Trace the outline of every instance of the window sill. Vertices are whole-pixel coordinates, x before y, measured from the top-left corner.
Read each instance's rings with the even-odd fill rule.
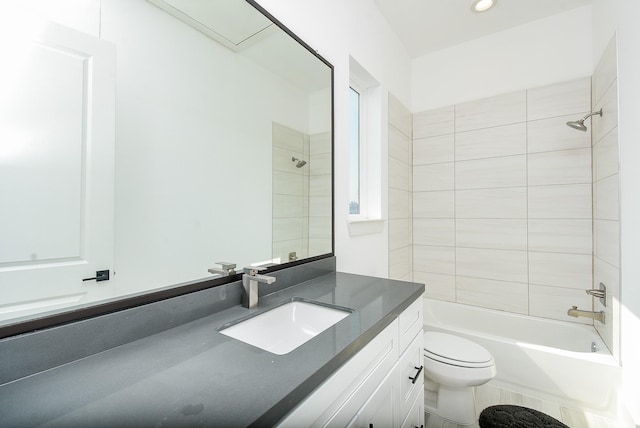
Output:
[[[385,219],[354,219],[347,221],[349,233],[350,237],[382,233],[383,230]]]

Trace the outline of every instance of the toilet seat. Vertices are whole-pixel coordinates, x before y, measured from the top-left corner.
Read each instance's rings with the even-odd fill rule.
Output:
[[[428,358],[444,364],[468,368],[485,368],[495,365],[492,355],[483,347],[478,344],[463,338],[444,333],[429,331],[424,333],[424,356]]]

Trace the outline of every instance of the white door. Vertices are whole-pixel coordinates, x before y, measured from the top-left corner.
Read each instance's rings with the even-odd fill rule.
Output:
[[[111,270],[113,263],[115,99],[115,48],[113,44],[57,24],[32,18],[4,15],[0,22],[0,320],[50,310],[58,307],[98,300],[112,295],[113,281],[82,281],[94,276],[98,270]]]

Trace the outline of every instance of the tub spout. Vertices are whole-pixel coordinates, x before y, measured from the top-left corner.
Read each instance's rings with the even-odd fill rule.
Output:
[[[592,311],[578,310],[577,306],[573,306],[567,311],[567,315],[574,317],[581,317],[579,316],[591,318],[599,321],[604,324],[605,322],[605,315],[604,311]]]

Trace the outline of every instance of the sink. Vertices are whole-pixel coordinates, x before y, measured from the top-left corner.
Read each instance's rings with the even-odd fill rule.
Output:
[[[219,331],[220,333],[278,355],[287,354],[349,315],[353,311],[346,308],[335,307],[302,300],[293,300],[278,306],[270,310],[231,325],[222,327]]]

